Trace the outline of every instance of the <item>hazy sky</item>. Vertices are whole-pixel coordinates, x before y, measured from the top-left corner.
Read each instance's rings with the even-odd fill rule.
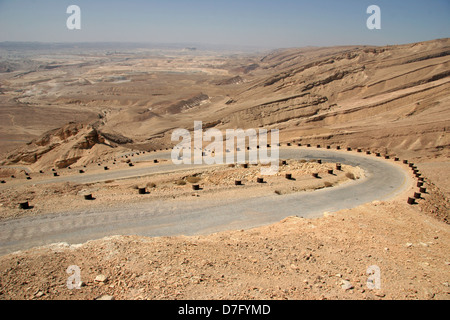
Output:
[[[125,1],[109,0],[0,0],[0,41],[80,42],[117,42],[195,43],[226,45],[244,45],[270,48],[277,47],[323,46],[353,44],[369,44],[378,45],[407,43],[450,37],[450,0],[308,0],[129,0]],[[69,16],[66,12],[67,7],[74,4],[81,8],[81,30],[67,30],[66,21]],[[372,3],[381,7],[381,30],[369,30],[366,26],[366,22],[370,15],[365,12]]]

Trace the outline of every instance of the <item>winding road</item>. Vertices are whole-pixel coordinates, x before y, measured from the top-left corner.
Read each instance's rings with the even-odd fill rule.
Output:
[[[0,256],[16,251],[61,242],[75,244],[114,235],[137,235],[150,237],[184,235],[202,235],[228,230],[246,229],[275,223],[289,216],[297,216],[307,218],[321,217],[324,212],[334,212],[339,210],[352,208],[376,200],[389,200],[405,190],[411,183],[407,172],[393,162],[370,156],[352,152],[292,147],[280,149],[280,159],[321,159],[325,162],[332,162],[358,166],[365,171],[365,177],[359,180],[351,181],[335,187],[322,189],[310,192],[268,196],[243,200],[228,199],[218,200],[205,200],[201,198],[185,203],[179,201],[163,200],[124,204],[113,208],[95,208],[88,210],[73,210],[68,212],[0,221]],[[127,170],[108,171],[89,175],[58,177],[59,181],[68,181],[83,183],[113,179],[121,179],[187,169],[171,164],[162,165],[145,168],[131,168]],[[145,157],[149,158],[169,159],[170,153],[166,152]],[[55,183],[58,179],[37,182],[43,184],[50,182]]]

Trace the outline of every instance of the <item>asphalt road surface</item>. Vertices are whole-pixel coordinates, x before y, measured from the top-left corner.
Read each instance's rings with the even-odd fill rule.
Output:
[[[352,152],[299,148],[280,149],[280,159],[321,159],[325,162],[332,162],[358,166],[365,171],[365,178],[348,182],[336,187],[285,195],[275,195],[243,200],[227,199],[211,201],[200,198],[184,203],[178,201],[162,200],[125,204],[112,208],[95,208],[88,210],[75,210],[67,212],[0,221],[0,255],[54,243],[65,242],[71,244],[75,244],[114,235],[134,235],[154,237],[161,236],[190,235],[203,235],[221,231],[245,229],[271,224],[290,216],[297,216],[307,218],[316,218],[322,216],[324,212],[334,212],[339,210],[352,208],[376,200],[387,200],[394,197],[408,187],[410,181],[407,172],[391,161]],[[110,171],[81,176],[75,175],[33,182],[42,184],[67,181],[82,183],[134,177],[185,169],[187,168],[164,163],[164,165],[124,170]],[[146,160],[154,158],[169,158],[171,153],[148,155]]]

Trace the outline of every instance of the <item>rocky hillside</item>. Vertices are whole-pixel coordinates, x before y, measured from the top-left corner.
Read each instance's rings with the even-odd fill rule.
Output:
[[[205,88],[204,96],[209,96],[209,105],[198,107],[199,103],[190,104],[185,101],[173,103],[168,110],[152,110],[153,114],[137,125],[131,121],[127,124],[125,119],[137,119],[129,115],[134,110],[128,109],[110,119],[106,127],[117,130],[127,136],[135,134],[146,139],[136,139],[137,143],[145,142],[147,146],[152,137],[158,136],[157,144],[171,147],[170,134],[174,128],[182,127],[192,129],[194,120],[201,120],[205,123],[216,123],[215,127],[224,130],[230,128],[277,128],[281,130],[281,139],[287,141],[296,140],[310,143],[337,144],[376,149],[380,151],[402,154],[406,156],[447,156],[450,142],[447,132],[450,121],[449,95],[450,83],[450,38],[406,45],[379,47],[361,46],[278,50],[247,62],[247,67],[230,68],[230,74],[221,81],[215,82],[215,86],[223,89],[225,94],[220,95],[211,88]],[[133,127],[132,134],[127,128]]]
[[[59,97],[53,103],[80,102],[75,109],[90,112],[97,109],[101,119],[95,130],[86,128],[63,139],[58,136],[58,132],[50,133],[25,147],[8,155],[6,163],[24,163],[44,166],[40,162],[49,161],[50,165],[65,166],[84,157],[92,160],[92,150],[109,148],[114,144],[127,144],[139,149],[172,148],[171,133],[176,128],[192,129],[194,121],[202,120],[205,125],[223,130],[237,128],[280,128],[282,141],[295,141],[314,144],[347,145],[353,147],[369,148],[414,159],[423,158],[448,157],[450,141],[448,133],[450,120],[450,38],[419,43],[386,47],[354,46],[289,49],[278,50],[264,55],[241,58],[228,58],[221,67],[228,74],[209,76],[194,74],[172,75],[162,82],[152,76],[140,74],[128,82],[92,85],[89,90],[83,86],[75,101],[72,95]],[[53,143],[41,144],[55,134]],[[11,117],[11,125],[17,125],[17,117]],[[21,97],[22,104],[30,98]],[[59,129],[64,132],[73,125]],[[86,71],[85,76],[89,76],[92,71]],[[106,133],[113,133],[117,140]]]
[[[61,128],[49,131],[39,138],[32,141],[25,146],[9,154],[1,164],[4,165],[23,165],[28,166],[35,170],[49,168],[65,168],[74,164],[80,165],[86,163],[94,161],[100,156],[122,144],[132,143],[132,140],[119,134],[101,132],[93,126],[77,123],[71,123]]]
[[[261,59],[259,73],[272,72],[272,74],[254,81],[240,93],[232,97],[234,112],[222,117],[222,127],[230,126],[257,127],[262,125],[284,129],[286,139],[296,139],[300,141],[348,144],[352,146],[383,148],[397,152],[404,151],[441,153],[448,148],[450,141],[447,133],[450,116],[450,103],[448,94],[450,87],[450,39],[444,39],[428,42],[401,46],[324,48],[303,50],[295,49],[277,51]]]

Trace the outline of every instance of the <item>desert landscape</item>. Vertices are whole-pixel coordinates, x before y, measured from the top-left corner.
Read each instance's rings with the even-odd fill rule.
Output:
[[[450,188],[449,179],[450,157],[450,38],[400,45],[311,47],[255,52],[228,52],[189,47],[156,47],[131,44],[122,46],[79,44],[0,43],[0,299],[148,299],[152,300],[209,299],[263,300],[268,299],[415,299],[448,300],[450,296]],[[278,174],[261,177],[262,164],[173,165],[170,154],[178,142],[170,138],[177,128],[194,131],[194,121],[203,121],[203,129],[279,129],[280,158]],[[67,289],[68,269],[71,265],[80,266],[82,283],[79,289]],[[368,288],[368,267],[379,266],[382,286],[372,289]],[[269,151],[276,141],[269,141]]]

